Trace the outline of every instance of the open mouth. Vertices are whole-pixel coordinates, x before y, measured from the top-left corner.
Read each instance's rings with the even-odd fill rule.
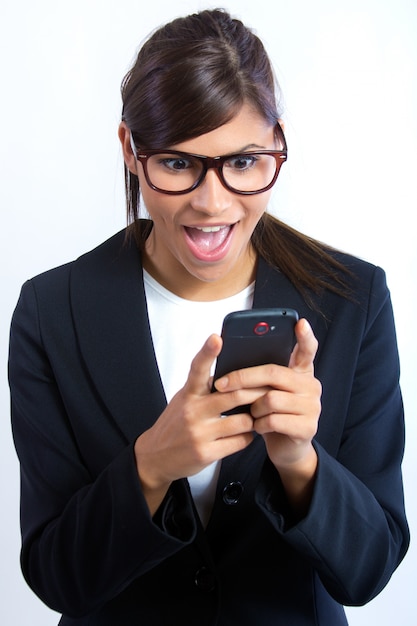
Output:
[[[213,260],[213,257],[221,256],[226,253],[227,244],[230,240],[234,225],[216,225],[214,226],[192,227],[185,227],[186,236],[190,247],[195,255],[202,260],[208,259]]]

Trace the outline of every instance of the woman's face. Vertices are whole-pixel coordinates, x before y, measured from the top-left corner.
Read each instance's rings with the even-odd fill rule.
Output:
[[[138,175],[144,203],[154,224],[153,229],[146,244],[144,266],[161,284],[181,297],[199,300],[212,300],[233,295],[248,285],[254,279],[256,259],[250,240],[254,229],[265,210],[270,196],[270,191],[255,195],[244,196],[229,191],[221,183],[215,170],[209,169],[204,180],[198,188],[184,195],[171,196],[152,190],[145,179],[141,163],[134,158],[129,143],[129,130],[122,123],[119,133],[123,146],[126,163],[130,170]],[[167,148],[209,156],[216,156],[260,149],[275,149],[274,128],[246,104],[230,122],[210,132]]]

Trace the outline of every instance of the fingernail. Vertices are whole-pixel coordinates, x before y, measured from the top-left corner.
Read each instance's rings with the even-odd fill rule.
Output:
[[[219,390],[225,389],[227,387],[228,383],[229,380],[227,376],[226,376],[217,380],[215,384],[215,387]]]

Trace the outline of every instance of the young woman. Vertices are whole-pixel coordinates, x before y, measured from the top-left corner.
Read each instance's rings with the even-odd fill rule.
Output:
[[[381,591],[406,552],[409,541],[401,479],[404,429],[397,348],[389,292],[381,269],[320,244],[284,225],[267,213],[269,196],[288,153],[270,64],[259,38],[225,11],[213,10],[178,19],[155,32],[141,49],[136,62],[122,83],[123,111],[119,132],[125,163],[129,227],[74,262],[35,277],[24,285],[12,322],[10,356],[13,431],[21,466],[22,570],[31,588],[46,604],[63,614],[60,624],[99,626],[162,625],[201,626],[346,625],[343,604],[364,604]],[[234,371],[219,380],[212,394],[211,375],[222,345],[219,334],[223,317],[232,310],[279,306],[295,308],[301,317],[295,328],[297,342],[288,367],[270,364]],[[233,407],[249,403],[250,411],[223,417]],[[140,198],[150,219],[139,219]]]

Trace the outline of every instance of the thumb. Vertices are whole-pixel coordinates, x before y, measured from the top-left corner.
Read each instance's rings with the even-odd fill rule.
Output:
[[[303,318],[298,321],[295,327],[295,333],[297,342],[290,359],[289,367],[300,372],[310,372],[314,371],[314,359],[316,355],[318,344],[317,340],[308,321]]]
[[[211,367],[214,360],[218,355],[222,346],[222,341],[219,335],[212,334],[206,341],[201,349],[193,359],[186,384],[186,386],[189,392],[198,395],[207,393],[208,383],[210,376]]]

